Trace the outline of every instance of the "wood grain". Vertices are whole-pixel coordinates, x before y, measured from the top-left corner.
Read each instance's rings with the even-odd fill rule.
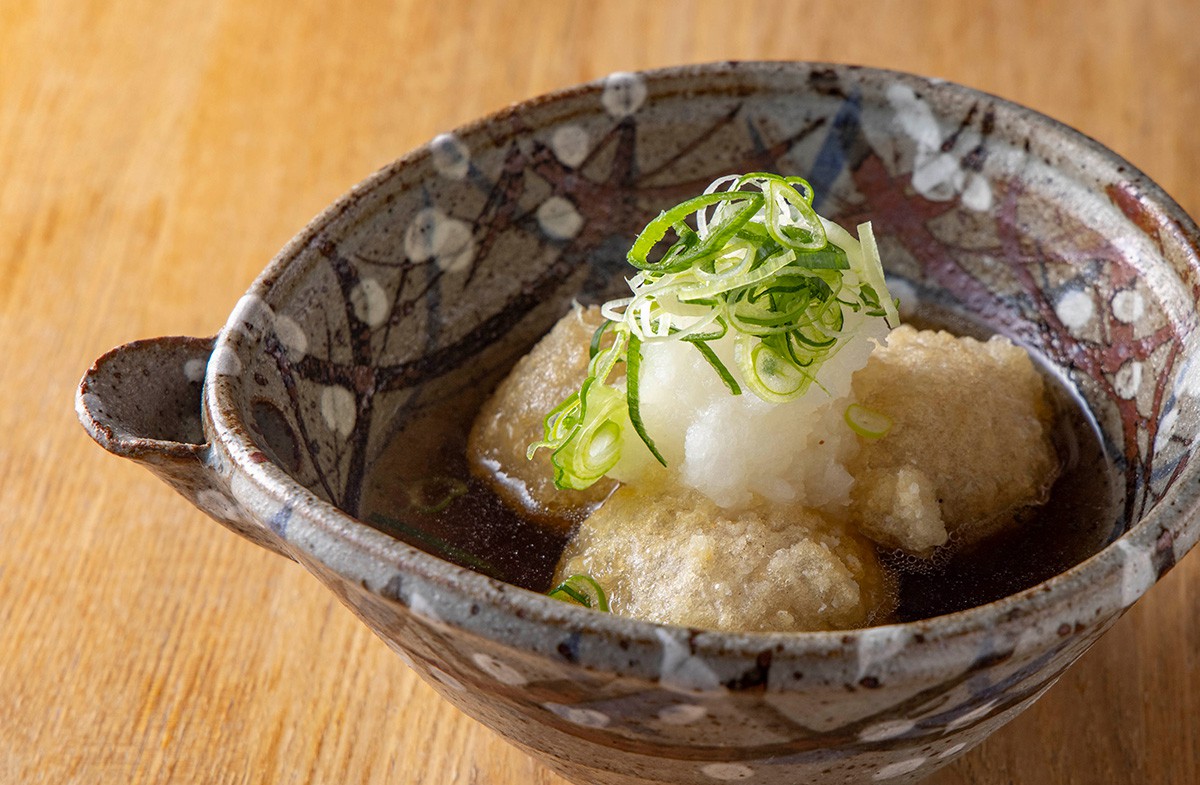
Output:
[[[306,573],[218,528],[142,471],[104,455],[77,426],[71,404],[74,384],[93,358],[115,344],[150,335],[212,333],[267,259],[320,208],[374,169],[438,133],[517,100],[619,70],[723,59],[819,59],[883,66],[957,80],[1032,106],[1092,134],[1148,172],[1194,215],[1199,214],[1200,6],[1191,0],[1043,2],[785,2],[503,2],[368,0],[346,5],[304,1],[5,0],[0,5],[0,603],[0,782],[43,783],[431,783],[439,785],[560,785],[564,782],[440,700]],[[1192,783],[1200,765],[1200,557],[1191,556],[1163,581],[1033,709],[932,782],[942,785],[1021,783]]]

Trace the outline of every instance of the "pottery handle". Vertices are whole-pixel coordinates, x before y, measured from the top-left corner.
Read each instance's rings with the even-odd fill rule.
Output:
[[[211,452],[201,420],[202,390],[205,371],[215,338],[165,337],[132,342],[114,349],[97,359],[82,379],[76,395],[76,409],[81,422],[92,438],[109,452],[144,466],[215,520],[261,546],[291,558],[278,538],[239,506],[209,462]]]

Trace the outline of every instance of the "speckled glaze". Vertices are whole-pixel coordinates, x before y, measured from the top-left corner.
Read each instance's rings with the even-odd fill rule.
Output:
[[[79,415],[92,436],[111,452],[140,461],[225,525],[309,568],[445,698],[575,782],[593,785],[914,781],[958,757],[1029,705],[1197,540],[1197,445],[1200,365],[1197,360],[1198,228],[1169,197],[1133,167],[1081,134],[1024,108],[960,86],[891,72],[832,65],[727,63],[620,75],[527,102],[438,138],[369,178],[315,219],[267,266],[214,340],[160,339],[123,346],[97,361],[78,391]],[[753,170],[805,175],[815,185],[821,211],[846,224],[870,218],[898,295],[955,309],[1041,351],[1077,387],[1098,421],[1125,485],[1109,547],[1055,579],[989,605],[924,621],[840,633],[718,634],[611,617],[553,601],[445,562],[360,522],[364,476],[392,436],[438,403],[460,395],[468,405],[553,323],[572,299],[597,300],[619,280],[625,247],[648,219],[725,173]]]

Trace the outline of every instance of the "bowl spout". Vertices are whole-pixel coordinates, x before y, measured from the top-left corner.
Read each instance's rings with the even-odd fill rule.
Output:
[[[214,338],[165,337],[132,342],[113,349],[98,359],[85,374],[76,392],[76,412],[89,435],[109,452],[144,466],[215,520],[239,534],[272,551],[292,558],[278,537],[246,511],[233,498],[210,460],[212,454],[202,421],[202,392],[206,366],[213,350]]]

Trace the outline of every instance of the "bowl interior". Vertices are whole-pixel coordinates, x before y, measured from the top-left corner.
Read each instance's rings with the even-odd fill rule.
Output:
[[[465,438],[475,411],[500,378],[575,300],[595,302],[621,291],[627,246],[649,219],[727,173],[765,170],[804,176],[815,186],[821,212],[846,225],[871,220],[896,294],[917,314],[1003,334],[1037,351],[1079,396],[1095,421],[1115,479],[1114,501],[1096,521],[1093,551],[1127,531],[1161,499],[1187,465],[1196,439],[1200,370],[1196,363],[1194,296],[1196,255],[1189,222],[1160,190],[1122,160],[1075,132],[1013,104],[959,86],[869,69],[798,64],[726,64],[622,75],[526,103],[437,139],[372,177],[316,220],[259,279],[230,328],[241,333],[241,373],[233,383],[237,409],[260,450],[298,482],[352,516],[446,559],[533,588],[554,559],[526,527],[463,525],[500,512],[484,497],[465,493]],[[532,573],[522,571],[496,553],[535,554]]]

